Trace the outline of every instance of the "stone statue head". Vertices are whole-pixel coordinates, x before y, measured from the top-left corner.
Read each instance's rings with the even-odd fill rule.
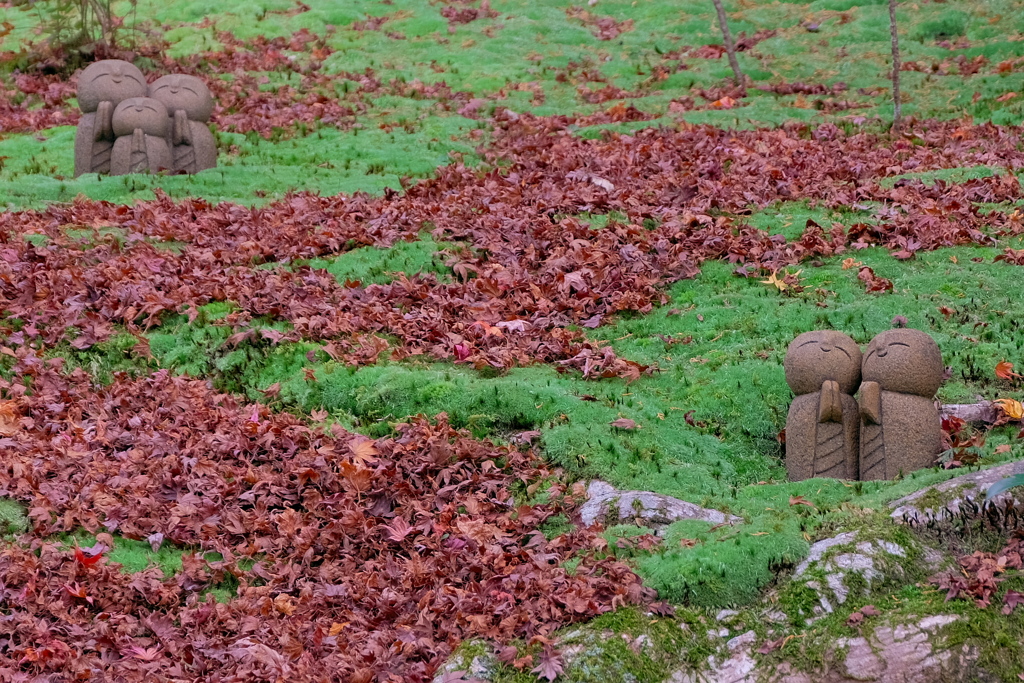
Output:
[[[148,135],[163,137],[167,135],[169,124],[167,108],[158,100],[146,97],[134,97],[122,101],[114,110],[112,126],[116,136],[131,135],[137,129],[141,129]]]
[[[928,397],[933,397],[943,381],[944,368],[940,348],[929,335],[919,330],[906,328],[887,330],[875,336],[866,348],[862,368],[863,380],[877,382],[882,390]]]
[[[79,76],[77,88],[78,103],[82,112],[87,113],[96,112],[101,101],[110,101],[115,105],[128,98],[147,96],[148,88],[145,78],[140,70],[130,63],[122,60],[102,60],[89,65]]]
[[[819,391],[826,380],[837,381],[842,392],[851,395],[855,392],[860,382],[861,368],[861,352],[854,340],[841,332],[830,330],[817,330],[803,333],[796,337],[789,346],[784,361],[786,381],[797,396]]]
[[[176,74],[171,74],[159,78],[151,84],[149,90],[150,96],[161,101],[171,113],[178,110],[184,110],[189,120],[203,122],[210,120],[214,105],[213,97],[205,83],[195,76]]]

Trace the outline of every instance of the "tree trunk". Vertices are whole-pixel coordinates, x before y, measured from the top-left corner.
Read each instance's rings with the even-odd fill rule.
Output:
[[[896,6],[897,0],[889,0],[889,7],[891,38],[892,58],[892,85],[894,108],[893,130],[899,133],[901,122],[900,68],[901,68],[896,16]]]
[[[721,0],[713,0],[719,20],[730,65],[734,73],[736,84],[745,92],[745,79],[741,71],[736,57],[734,44],[728,26],[725,11]]]

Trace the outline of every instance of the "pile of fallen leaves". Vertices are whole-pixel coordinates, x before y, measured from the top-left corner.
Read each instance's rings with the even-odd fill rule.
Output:
[[[996,553],[978,551],[958,559],[960,572],[952,571],[938,575],[930,581],[947,592],[947,600],[963,597],[973,599],[978,607],[984,608],[989,606],[1007,572],[1024,570],[1024,530],[1017,530],[1011,536],[1005,547]],[[1002,598],[1002,613],[1011,614],[1018,605],[1024,604],[1024,593],[1007,589]]]
[[[62,374],[60,359],[45,360],[26,354],[17,363],[14,382],[0,381],[0,400],[6,408],[0,447],[0,494],[28,502],[34,539],[85,528],[107,539],[110,533],[194,548],[178,574],[167,580],[156,567],[130,576],[105,561],[102,545],[85,551],[35,539],[29,548],[8,544],[0,553],[0,598],[7,612],[0,622],[0,677],[60,675],[75,678],[110,676],[123,680],[179,679],[425,681],[461,638],[479,636],[501,640],[539,635],[622,604],[647,601],[650,593],[624,565],[592,557],[601,540],[582,530],[548,541],[537,528],[560,504],[516,506],[509,491],[518,482],[537,481],[547,474],[532,453],[473,440],[445,425],[421,421],[400,426],[395,437],[373,441],[335,427],[328,431],[312,428],[291,416],[211,391],[204,382],[158,373],[143,379],[120,378],[100,388],[82,370]],[[237,585],[237,597],[222,605],[203,592],[219,585]],[[574,558],[582,560],[571,576],[561,564]]]
[[[489,161],[503,160],[508,168],[483,172],[457,165],[439,169],[436,177],[380,198],[296,194],[261,208],[161,198],[127,207],[81,199],[70,205],[7,214],[0,230],[0,314],[22,326],[0,323],[9,346],[55,344],[65,339],[82,349],[106,338],[121,324],[131,331],[157,324],[163,314],[191,312],[211,301],[233,301],[241,311],[224,321],[236,331],[232,344],[254,335],[273,335],[274,342],[301,338],[331,342],[324,350],[337,359],[359,364],[418,355],[499,368],[548,361],[590,377],[619,376],[635,379],[649,370],[587,340],[578,327],[594,327],[618,311],[647,312],[664,301],[663,285],[696,275],[704,259],[720,259],[735,264],[737,275],[761,277],[797,263],[875,245],[887,246],[898,259],[912,259],[917,251],[959,244],[991,244],[998,235],[1024,231],[1019,212],[978,206],[1020,199],[1022,190],[1014,172],[955,183],[902,180],[888,188],[879,181],[895,174],[968,166],[1024,167],[1018,130],[951,122],[924,124],[896,140],[869,133],[845,134],[833,125],[733,132],[707,127],[646,131],[589,141],[570,134],[571,119],[518,116],[505,122],[496,146],[484,152]],[[303,260],[363,245],[385,246],[414,237],[428,225],[436,239],[462,244],[449,255],[455,281],[442,283],[432,275],[402,276],[390,284],[362,286],[301,265]],[[744,224],[743,214],[782,200],[805,200],[828,207],[860,207],[874,217],[850,224],[819,225],[812,220],[793,241]],[[125,244],[111,236],[68,237],[65,226],[119,229],[128,233]],[[293,326],[287,334],[251,329],[257,315],[286,320]],[[893,284],[862,267],[859,276],[868,291],[885,293]],[[611,212],[627,216],[595,231],[579,215]],[[158,248],[160,240],[185,243],[178,253]],[[25,241],[25,234],[46,235],[46,245]]]

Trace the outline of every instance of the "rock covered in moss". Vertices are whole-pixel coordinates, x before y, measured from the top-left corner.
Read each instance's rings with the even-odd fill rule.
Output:
[[[668,683],[853,683],[927,683],[975,680],[984,675],[975,666],[976,652],[963,646],[947,647],[940,633],[941,629],[957,620],[956,615],[932,615],[906,623],[883,623],[859,636],[837,638],[824,655],[820,669],[815,671],[800,671],[787,661],[776,664],[761,660],[756,656],[758,640],[752,630],[729,641],[725,656],[709,656],[707,668],[700,671],[678,670],[668,679]]]
[[[894,509],[891,515],[893,519],[911,524],[922,524],[962,516],[974,516],[981,512],[989,487],[1004,478],[1024,473],[1024,460],[1022,460],[963,475],[917,491],[895,501],[892,505]],[[1004,492],[994,497],[992,503],[999,506],[1013,500],[1018,505],[1024,505],[1024,490],[1018,487]]]
[[[462,643],[459,647],[437,671],[434,678],[434,683],[442,683],[447,680],[456,679],[460,672],[463,680],[490,681],[498,667],[498,660],[490,644],[482,640],[472,640]]]
[[[844,604],[852,591],[869,592],[873,584],[880,584],[891,578],[902,578],[905,574],[903,564],[911,553],[910,549],[892,541],[876,538],[861,538],[861,532],[851,531],[812,544],[808,555],[795,570],[793,580],[816,592],[817,602],[812,609],[815,616],[832,613],[837,605]]]
[[[588,487],[589,500],[578,510],[583,526],[590,526],[596,523],[613,524],[622,521],[638,521],[643,525],[654,529],[660,534],[667,525],[680,520],[697,520],[715,524],[730,524],[742,521],[740,517],[726,514],[720,511],[706,508],[668,496],[647,491],[619,491],[605,481],[593,480]]]

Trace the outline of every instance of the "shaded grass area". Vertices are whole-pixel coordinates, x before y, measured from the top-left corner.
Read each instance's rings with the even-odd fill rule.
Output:
[[[446,413],[451,423],[481,438],[508,439],[524,432],[573,478],[602,478],[622,489],[653,490],[743,516],[744,525],[717,529],[691,522],[673,524],[660,548],[632,554],[641,573],[665,598],[700,605],[746,604],[781,570],[800,560],[815,532],[852,504],[869,508],[958,472],[924,470],[899,483],[819,481],[786,483],[780,437],[791,395],[781,366],[787,344],[806,329],[835,328],[851,334],[862,346],[899,316],[936,337],[952,375],[939,394],[943,402],[972,402],[977,396],[1023,398],[1020,386],[994,376],[995,364],[1005,359],[1024,366],[1018,339],[1024,304],[1014,293],[1018,269],[992,260],[1002,249],[974,247],[939,250],[899,262],[882,249],[867,249],[805,266],[799,275],[804,291],[792,295],[752,278],[736,277],[727,263],[707,262],[698,278],[669,287],[670,303],[645,316],[626,315],[589,333],[624,356],[661,369],[631,384],[617,379],[590,382],[543,365],[516,369],[494,377],[463,366],[412,359],[358,368],[335,362],[316,344],[251,341],[229,346],[230,328],[217,323],[233,309],[229,303],[207,305],[191,323],[182,315],[147,333],[152,360],[141,359],[137,339],[125,333],[84,352],[65,347],[55,352],[101,379],[118,370],[149,371],[159,367],[212,379],[217,387],[281,409],[310,414],[378,438],[412,415]],[[313,264],[331,271],[340,280],[387,281],[396,271],[447,274],[437,250],[445,246],[425,239],[384,249],[365,248]],[[825,225],[831,215],[803,204],[786,203],[751,216],[751,222],[789,232],[812,218]],[[980,451],[982,465],[1021,456],[1011,428],[993,431]],[[854,267],[843,269],[847,257],[894,281],[893,293],[866,295]],[[621,417],[637,422],[637,430],[622,430],[610,425]],[[614,532],[626,536],[642,532],[628,524]],[[285,324],[263,320],[253,324],[285,330]],[[790,504],[794,496],[810,501],[815,507]],[[591,228],[601,230],[605,221],[594,215]],[[1010,453],[994,453],[1001,445],[1011,445]]]
[[[499,0],[490,3],[495,15],[449,25],[440,5],[423,0],[397,0],[387,5],[369,0],[342,3],[311,3],[305,12],[290,0],[226,1],[213,8],[201,3],[141,3],[133,21],[164,34],[171,55],[182,56],[218,47],[217,31],[230,31],[240,38],[286,36],[303,29],[324,37],[334,51],[323,66],[347,89],[360,74],[370,73],[382,83],[431,84],[442,82],[479,100],[478,123],[458,114],[459,106],[434,95],[411,97],[369,95],[354,129],[342,132],[326,126],[292,140],[220,134],[220,168],[191,177],[72,178],[72,129],[0,137],[0,206],[30,207],[83,195],[118,202],[150,197],[157,186],[175,197],[194,196],[256,205],[301,188],[324,194],[398,189],[400,177],[421,178],[453,157],[475,161],[473,151],[491,129],[486,121],[499,107],[545,115],[588,114],[629,103],[647,114],[651,121],[611,123],[582,128],[580,134],[597,135],[606,128],[626,133],[643,126],[706,123],[734,128],[779,125],[787,121],[869,123],[892,117],[888,92],[889,32],[885,3],[845,1],[726,3],[733,33],[776,32],[739,55],[740,65],[755,83],[740,108],[691,111],[672,102],[689,96],[701,110],[712,101],[699,97],[698,89],[725,86],[731,73],[725,59],[692,56],[687,48],[722,42],[709,3],[671,3],[666,0],[608,0],[573,11],[570,2]],[[1024,88],[1024,66],[998,71],[997,63],[1024,55],[1022,0],[996,0],[981,7],[963,1],[901,8],[903,61],[920,63],[925,72],[904,71],[905,115],[944,118],[966,116],[1016,126],[1024,116]],[[38,38],[36,13],[6,7],[0,17],[16,26],[0,43],[0,49],[17,49]],[[779,94],[756,88],[786,82],[849,86],[834,94]],[[593,20],[610,17],[627,29],[610,41],[593,34]],[[955,59],[988,60],[975,74],[962,75]],[[387,17],[378,29],[365,28],[367,19]]]

